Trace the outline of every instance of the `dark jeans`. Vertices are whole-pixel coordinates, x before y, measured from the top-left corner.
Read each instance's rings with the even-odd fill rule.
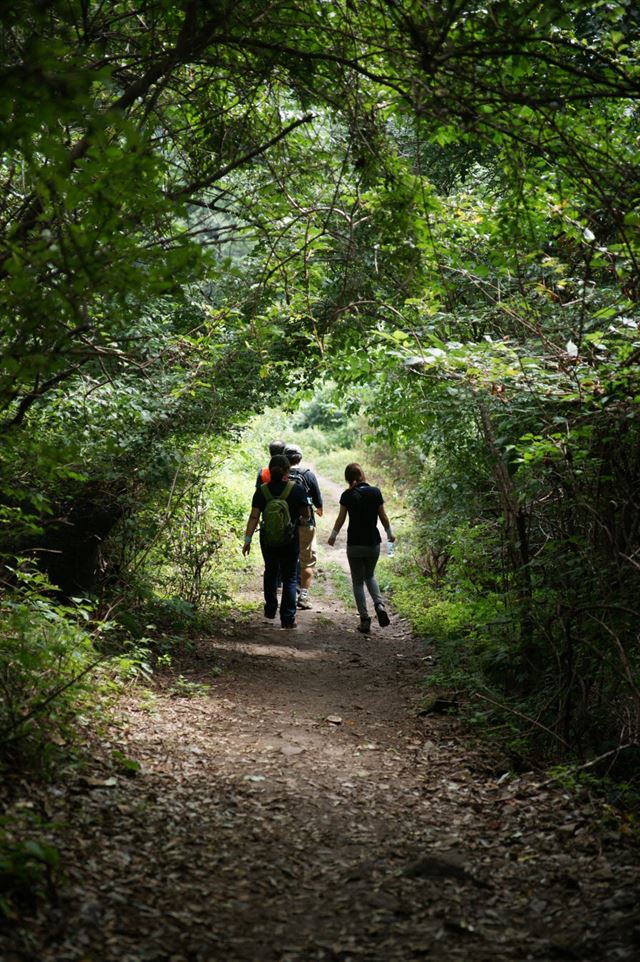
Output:
[[[261,535],[260,544],[265,565],[263,582],[265,605],[265,614],[269,617],[274,617],[278,609],[278,579],[282,578],[282,596],[280,606],[280,616],[282,625],[294,623],[296,614],[297,590],[297,570],[299,554],[299,547],[297,539],[290,546],[282,547],[266,546]]]

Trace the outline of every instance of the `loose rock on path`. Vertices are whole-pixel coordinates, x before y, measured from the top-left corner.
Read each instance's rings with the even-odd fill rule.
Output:
[[[312,590],[313,611],[299,613],[299,630],[289,633],[262,619],[258,594],[252,623],[233,622],[223,636],[202,639],[175,669],[191,682],[211,685],[203,697],[176,697],[168,687],[159,692],[152,711],[133,698],[123,707],[122,726],[111,743],[141,764],[141,773],[131,779],[105,771],[75,779],[72,793],[51,787],[45,805],[47,816],[60,821],[59,838],[69,882],[56,905],[40,911],[26,926],[0,934],[0,956],[10,962],[35,959],[45,962],[339,962],[407,962],[413,960],[476,962],[570,959],[604,962],[637,958],[640,932],[633,847],[617,828],[597,828],[578,801],[533,774],[514,776],[483,750],[471,748],[456,718],[418,714],[422,681],[429,671],[431,654],[394,615],[389,629],[374,627],[369,638],[355,632],[356,616],[336,595],[325,556]],[[322,522],[325,538],[333,520],[331,506]]]

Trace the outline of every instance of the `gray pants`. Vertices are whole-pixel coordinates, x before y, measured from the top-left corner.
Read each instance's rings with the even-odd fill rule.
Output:
[[[354,597],[359,615],[363,618],[368,617],[367,601],[365,591],[365,584],[371,597],[375,607],[383,603],[383,601],[377,581],[374,575],[375,568],[380,554],[380,544],[376,545],[347,545],[347,556],[350,568]]]

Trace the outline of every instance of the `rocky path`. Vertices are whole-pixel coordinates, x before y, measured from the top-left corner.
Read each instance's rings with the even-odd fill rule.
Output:
[[[637,958],[640,927],[633,848],[618,826],[595,828],[589,812],[557,788],[530,775],[516,777],[485,752],[470,749],[455,718],[418,714],[422,678],[429,672],[430,654],[397,618],[367,638],[355,632],[356,619],[335,592],[326,552],[313,588],[314,610],[301,613],[297,632],[285,632],[262,619],[258,594],[251,624],[238,621],[217,637],[204,639],[173,668],[191,683],[211,686],[197,697],[181,697],[169,683],[159,691],[152,709],[131,698],[111,744],[142,765],[137,777],[114,776],[108,769],[74,780],[71,793],[52,788],[45,803],[47,817],[58,819],[68,881],[57,904],[22,928],[0,936],[2,960],[57,962],[356,962],[408,962],[414,960],[477,962],[572,959],[600,962]],[[331,529],[334,505],[324,515],[322,531]]]

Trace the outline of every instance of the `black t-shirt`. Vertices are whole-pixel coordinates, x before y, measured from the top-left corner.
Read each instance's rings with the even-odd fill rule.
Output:
[[[306,494],[302,486],[294,481],[291,491],[286,499],[289,509],[291,519],[295,526],[294,531],[294,540],[297,545],[298,539],[298,522],[301,510],[307,506],[307,499]],[[258,508],[262,514],[266,505],[266,500],[260,486],[254,492],[252,503],[252,508]],[[274,497],[278,497],[283,491],[288,482],[282,480],[278,481],[273,480],[268,483],[268,487],[271,493]]]
[[[311,526],[315,525],[313,507],[322,509],[323,505],[322,497],[316,475],[309,469],[301,469],[297,465],[291,467],[289,471],[289,479],[294,480],[304,489],[307,496],[307,502],[311,508],[311,517],[309,523]]]
[[[340,499],[340,504],[346,507],[349,519],[347,538],[347,545],[377,545],[382,541],[377,526],[379,506],[384,503],[380,489],[370,485],[365,482],[361,482],[354,487],[343,492]]]

